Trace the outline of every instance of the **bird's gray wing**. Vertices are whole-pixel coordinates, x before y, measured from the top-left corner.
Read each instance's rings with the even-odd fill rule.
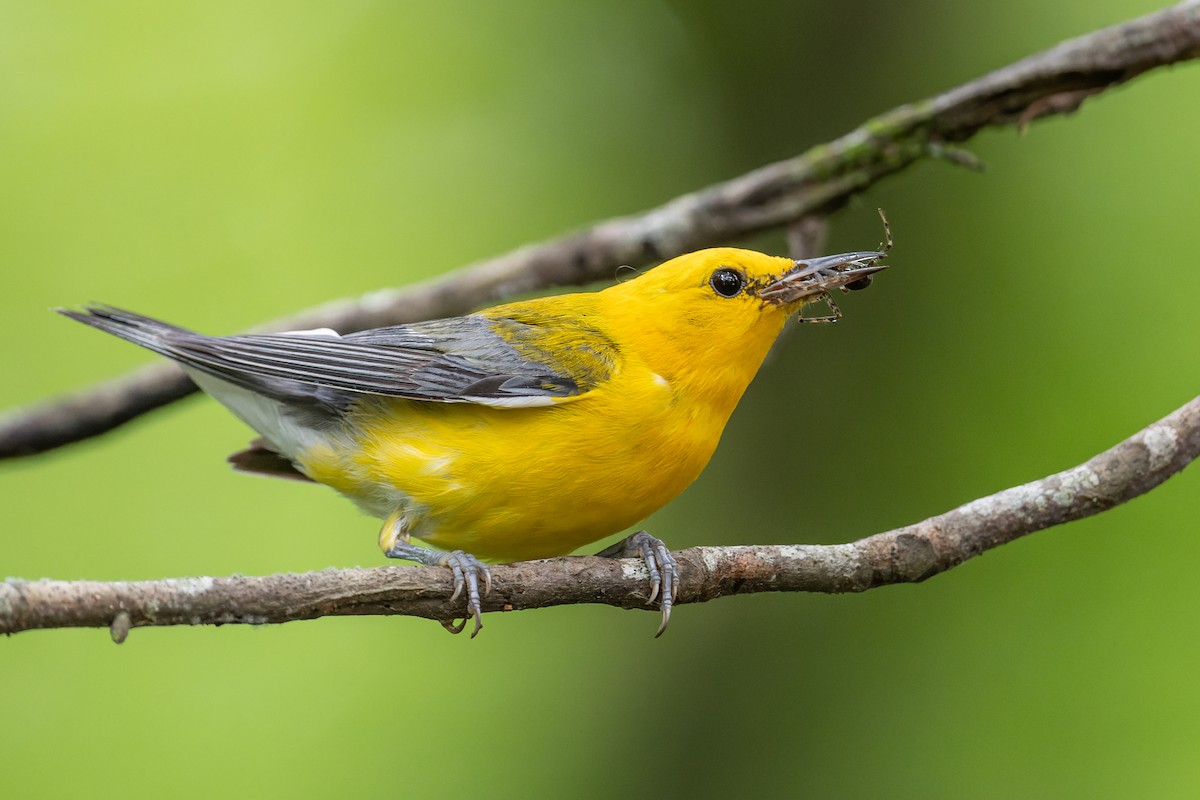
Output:
[[[510,316],[473,315],[370,330],[342,336],[326,333],[207,336],[108,306],[92,306],[83,311],[63,311],[66,315],[141,345],[190,367],[244,388],[283,400],[310,400],[324,406],[344,406],[361,393],[438,402],[468,402],[501,407],[527,407],[564,402],[586,393],[611,373],[617,357],[617,347],[600,332],[544,310]]]

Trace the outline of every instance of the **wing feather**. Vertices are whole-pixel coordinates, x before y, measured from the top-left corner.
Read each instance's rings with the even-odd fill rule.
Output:
[[[615,344],[598,330],[552,312],[554,308],[532,301],[512,307],[521,311],[520,315],[474,315],[370,330],[339,337],[323,332],[210,337],[106,305],[63,313],[238,386],[285,400],[315,400],[323,405],[345,405],[358,393],[439,402],[469,402],[508,408],[565,402],[585,394],[610,375],[619,358]]]

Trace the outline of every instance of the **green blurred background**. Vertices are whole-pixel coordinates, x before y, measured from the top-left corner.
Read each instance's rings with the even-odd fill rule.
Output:
[[[871,115],[956,85],[1069,37],[1152,10],[1156,4],[1117,0],[985,4],[744,0],[738,3],[464,4],[225,2],[0,3],[0,301],[4,322],[0,408],[30,403],[151,361],[149,354],[52,315],[48,307],[99,299],[221,334],[331,299],[419,280],[607,216],[636,211],[840,135]],[[450,637],[432,622],[401,618],[329,619],[283,626],[135,630],[120,648],[101,630],[31,632],[0,642],[0,796],[524,796],[1181,797],[1200,791],[1196,559],[1199,472],[1194,468],[1129,506],[1001,548],[926,583],[849,596],[761,595],[680,608],[666,637],[654,641],[655,615],[584,606],[490,617],[480,638]],[[645,526],[674,545],[845,541],[939,513],[965,501],[1075,464],[1162,416],[1200,392],[1198,226],[1200,68],[1181,65],[1090,101],[1074,116],[982,134],[970,145],[991,167],[986,175],[926,162],[876,187],[834,218],[828,250],[872,248],[881,237],[875,206],[887,209],[896,239],[892,270],[844,303],[843,324],[794,330],[748,393],[704,477]],[[14,576],[117,580],[380,565],[375,524],[327,489],[236,475],[223,462],[250,434],[216,403],[197,397],[100,439],[1,467],[0,573]],[[743,243],[783,253],[778,233]]]

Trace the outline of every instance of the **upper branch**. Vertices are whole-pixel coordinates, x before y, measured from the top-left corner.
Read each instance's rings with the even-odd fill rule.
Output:
[[[517,250],[405,289],[382,290],[359,298],[338,301],[262,326],[262,330],[330,327],[344,332],[461,313],[504,297],[554,285],[574,285],[607,278],[622,264],[642,266],[698,248],[723,243],[756,231],[784,226],[805,216],[830,212],[883,177],[929,155],[960,159],[946,144],[966,140],[985,125],[1026,124],[1036,117],[1072,111],[1086,98],[1151,69],[1200,56],[1200,0],[1188,0],[1173,7],[1079,37],[984,76],[931,99],[895,108],[836,140],[720,184],[687,194],[640,214],[606,220],[572,234]],[[196,388],[176,366],[162,363],[43,405],[10,413],[0,421],[0,458],[33,454],[106,432],[139,415],[191,393]]]
[[[1082,465],[975,501],[919,523],[840,545],[697,547],[675,553],[683,577],[678,603],[696,603],[727,595],[774,591],[856,592],[894,583],[920,581],[1026,534],[1103,511],[1153,489],[1200,455],[1200,397]],[[448,569],[379,567],[257,577],[191,578],[135,582],[7,581],[0,585],[0,633],[58,627],[109,627],[119,642],[131,627],[181,624],[276,623],[334,615],[410,615],[446,621],[462,614],[462,604],[450,604],[451,578]],[[493,567],[493,592],[484,598],[484,611],[503,611],[582,603],[600,603],[627,608],[645,608],[648,579],[641,562],[593,557],[567,557]]]

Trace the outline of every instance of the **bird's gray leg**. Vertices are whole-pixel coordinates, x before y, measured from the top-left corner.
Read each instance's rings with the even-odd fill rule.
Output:
[[[455,624],[452,620],[442,621],[442,626],[452,633],[460,633],[465,627],[468,619],[475,620],[471,639],[482,629],[480,579],[483,578],[483,594],[491,593],[492,579],[490,569],[476,557],[461,550],[439,551],[411,544],[409,537],[403,526],[403,518],[394,513],[385,523],[380,538],[380,545],[387,557],[407,560],[429,566],[440,566],[450,568],[453,578],[453,592],[450,598],[451,603],[465,592],[467,600],[467,614],[461,623]]]
[[[652,604],[657,597],[661,597],[662,620],[655,637],[661,636],[669,622],[672,608],[677,597],[680,578],[676,560],[663,542],[644,531],[639,531],[601,551],[596,555],[608,558],[640,558],[646,566],[650,577],[651,591],[647,602]]]

